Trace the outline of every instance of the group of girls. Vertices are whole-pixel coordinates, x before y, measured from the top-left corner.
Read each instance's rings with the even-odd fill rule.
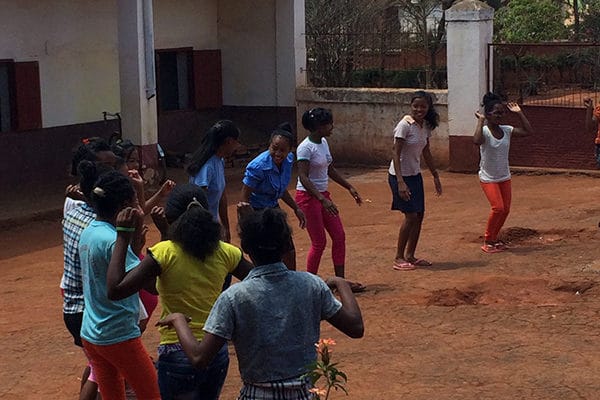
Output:
[[[298,180],[294,199],[287,189],[292,173],[293,135],[289,124],[280,125],[271,135],[269,148],[248,164],[243,181],[242,203],[238,204],[240,244],[255,265],[246,260],[241,249],[228,243],[231,239],[225,191],[224,157],[231,156],[239,146],[239,129],[230,121],[220,121],[210,129],[187,170],[190,175],[190,184],[163,186],[158,198],[170,192],[164,209],[154,200],[148,203],[140,193],[135,156],[95,144],[79,161],[80,185],[68,193],[80,192],[84,203],[73,207],[65,217],[65,321],[76,342],[84,347],[104,399],[123,399],[126,380],[140,399],[218,398],[230,364],[226,344],[229,339],[235,345],[244,386],[239,398],[255,398],[257,392],[269,399],[282,391],[295,398],[310,398],[310,384],[304,379],[305,368],[316,356],[313,345],[319,337],[319,322],[324,319],[351,337],[362,337],[363,327],[361,312],[352,294],[366,289],[362,284],[345,280],[345,235],[338,208],[327,191],[329,178],[346,189],[359,206],[363,201],[355,188],[335,169],[327,140],[334,130],[331,111],[318,107],[303,113],[302,125],[309,133],[297,148]],[[411,113],[403,118],[395,129],[389,177],[393,209],[404,212],[393,269],[409,270],[432,263],[415,255],[424,215],[424,191],[420,168],[421,154],[432,174],[437,195],[443,191],[429,148],[429,137],[439,121],[430,93],[416,92],[411,101]],[[508,149],[511,135],[531,134],[531,126],[516,103],[508,103],[508,110],[519,114],[525,129],[500,124],[507,107],[498,97],[488,93],[484,98],[484,113],[475,113],[478,121],[474,139],[481,151],[480,183],[492,206],[482,250],[488,253],[505,250],[506,246],[496,238],[510,208],[510,173],[508,169]],[[159,296],[162,308],[157,370],[140,339],[144,311],[138,293],[145,289]],[[291,229],[277,202],[280,198],[293,210],[301,228],[306,227],[311,240],[306,273],[297,271]],[[326,231],[331,237],[335,277],[326,283],[315,276],[326,244]],[[164,239],[148,249],[145,257],[140,257],[145,241],[144,212],[149,210]],[[80,230],[67,233],[68,215],[84,211],[84,217],[72,221]],[[228,274],[244,281],[226,291]],[[77,258],[79,276],[68,274],[73,258]],[[68,285],[80,279],[80,296]],[[80,300],[76,307],[66,307],[75,296]],[[333,296],[330,288],[336,288],[342,303]],[[124,160],[132,163],[123,167]]]
[[[140,209],[148,208],[168,195],[175,183],[168,179],[151,199],[145,200],[139,172],[140,167],[135,148],[132,144],[120,143],[112,147],[102,138],[85,138],[76,151],[72,163],[72,173],[80,176],[80,183],[67,187],[63,221],[64,251],[64,268],[61,283],[61,289],[63,296],[63,313],[65,325],[72,335],[77,346],[83,347],[82,328],[85,313],[84,274],[80,248],[82,233],[90,224],[98,219],[97,211],[92,202],[94,184],[101,175],[111,171],[117,171],[135,187],[136,204],[143,204]],[[158,303],[157,296],[143,289],[139,293],[140,298],[138,324],[141,332],[145,329],[147,321]],[[96,399],[98,390],[96,373],[90,362],[83,371],[80,399]],[[142,258],[141,249],[143,248],[148,227],[141,223],[136,229],[135,240],[132,245],[138,255]],[[84,350],[89,359],[90,353]]]
[[[362,318],[348,282],[340,278],[329,281],[329,286],[338,290],[342,302],[337,301],[326,284],[312,274],[288,270],[281,260],[290,250],[291,232],[283,212],[267,208],[253,216],[255,211],[247,209],[239,228],[243,247],[255,263],[249,291],[241,292],[235,287],[225,292],[228,300],[218,309],[213,309],[228,273],[243,281],[253,265],[245,259],[240,249],[225,242],[221,224],[211,212],[206,189],[194,184],[177,185],[171,192],[164,208],[153,207],[152,216],[158,226],[167,229],[164,240],[150,247],[142,261],[139,256],[144,243],[142,231],[144,213],[140,205],[132,177],[121,172],[118,163],[104,165],[96,154],[91,162],[79,162],[79,170],[82,177],[79,190],[86,195],[85,207],[91,206],[94,216],[78,236],[77,245],[84,305],[81,326],[77,335],[90,361],[103,399],[125,399],[125,381],[130,385],[137,397],[145,399],[218,398],[227,373],[229,361],[226,340],[232,340],[238,353],[250,365],[240,362],[246,390],[255,393],[258,388],[274,396],[283,390],[309,398],[309,383],[303,376],[307,364],[315,358],[314,343],[319,339],[319,322],[324,318],[352,337],[363,336]],[[158,294],[162,308],[161,337],[157,371],[141,340],[139,291],[145,288]],[[198,342],[209,347],[200,364],[191,356]],[[252,356],[259,350],[266,355],[259,374]],[[229,308],[244,304],[243,320],[237,321]],[[226,321],[228,325],[206,322],[210,315],[215,319]],[[178,316],[186,315],[184,326],[177,322]],[[276,333],[269,322],[277,321],[279,325]],[[268,287],[251,289],[260,281]],[[313,305],[312,309],[298,308],[298,304]],[[247,294],[245,299],[236,298],[238,292]],[[298,326],[303,326],[304,333],[298,337]],[[289,351],[294,357],[282,356]]]

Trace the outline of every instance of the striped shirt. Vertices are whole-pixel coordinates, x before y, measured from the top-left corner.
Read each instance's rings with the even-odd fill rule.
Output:
[[[81,267],[79,253],[79,243],[81,234],[86,227],[96,218],[95,212],[88,204],[84,203],[79,207],[73,208],[66,213],[63,220],[64,269],[61,282],[61,286],[64,290],[63,305],[63,313],[68,314],[81,313],[84,309],[84,303],[82,279]]]

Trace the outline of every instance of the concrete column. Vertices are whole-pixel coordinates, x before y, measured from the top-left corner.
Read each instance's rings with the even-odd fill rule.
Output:
[[[484,3],[476,0],[461,0],[445,12],[447,24],[447,63],[448,85],[448,115],[449,125],[450,171],[471,172],[477,171],[479,159],[478,148],[472,143],[472,137],[476,123],[474,112],[479,109],[482,98],[487,89],[488,75],[487,77],[488,44],[492,42],[494,9]]]
[[[274,35],[275,43],[275,69],[276,73],[275,92],[275,106],[280,107],[292,107],[295,103],[295,60],[294,37],[294,0],[280,0],[274,2],[275,12],[275,31]]]
[[[306,56],[306,46],[305,33],[306,29],[305,14],[305,0],[293,0],[294,14],[294,35],[295,67],[295,79],[296,87],[301,87],[306,86],[307,79],[306,74],[307,65]]]
[[[147,167],[143,177],[152,184],[156,176],[158,133],[156,99],[152,85],[154,81],[154,53],[152,17],[152,0],[118,0],[118,40],[119,62],[120,94],[123,137],[129,139],[140,148],[141,163]]]

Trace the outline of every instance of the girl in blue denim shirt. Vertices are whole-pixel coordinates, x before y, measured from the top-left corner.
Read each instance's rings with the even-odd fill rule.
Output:
[[[269,148],[254,159],[247,166],[243,180],[242,195],[242,200],[250,204],[254,210],[279,207],[278,200],[283,200],[294,212],[299,222],[300,229],[304,229],[307,221],[304,214],[288,191],[288,186],[291,178],[294,156],[291,152],[292,145],[294,140],[290,123],[284,123],[271,133]],[[284,264],[291,270],[296,270],[295,248],[292,240],[290,244],[291,249],[283,257]]]

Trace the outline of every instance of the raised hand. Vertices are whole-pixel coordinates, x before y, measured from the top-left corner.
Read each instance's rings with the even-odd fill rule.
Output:
[[[518,113],[522,111],[520,107],[517,103],[513,102],[508,102],[507,105],[508,110],[515,113]]]
[[[592,99],[588,97],[583,100],[583,103],[586,108],[593,108],[593,101]]]
[[[74,200],[85,200],[85,198],[83,194],[80,189],[79,185],[68,185],[65,192],[66,197],[68,197]]]
[[[166,180],[163,184],[160,189],[160,192],[162,196],[168,196],[176,185],[176,184],[174,181],[170,180]]]
[[[481,119],[481,120],[485,119],[485,115],[478,111],[475,111],[475,115],[476,119]]]
[[[156,206],[151,209],[150,215],[155,225],[160,232],[162,236],[166,236],[169,226],[169,224],[166,218],[164,207]]]

